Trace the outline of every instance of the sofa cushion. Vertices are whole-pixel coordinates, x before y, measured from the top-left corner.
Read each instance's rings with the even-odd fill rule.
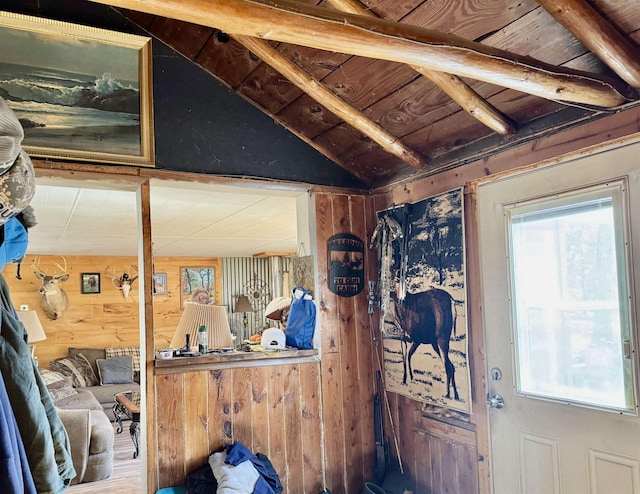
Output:
[[[92,393],[100,404],[104,407],[112,406],[115,402],[114,395],[117,393],[129,391],[140,391],[140,385],[134,382],[131,383],[103,385],[93,386],[86,389]]]
[[[96,361],[98,368],[101,385],[112,384],[121,384],[133,382],[132,355],[125,355],[123,356],[114,357],[103,359],[99,359]]]
[[[72,379],[59,372],[46,369],[40,369],[40,374],[46,387],[49,389],[55,389],[66,386],[72,385]]]
[[[106,353],[104,348],[84,348],[68,347],[68,356],[73,357],[80,353],[88,360],[96,376],[98,375],[98,371],[96,361],[98,359],[102,359],[106,358]]]
[[[51,369],[64,375],[72,377],[74,387],[84,387],[98,384],[98,380],[89,362],[83,354],[79,353],[73,357],[68,357],[55,360],[50,362]]]
[[[67,386],[52,389],[48,389],[50,395],[53,401],[55,402],[78,394],[77,390],[68,384]]]
[[[131,355],[133,360],[133,365],[134,381],[140,383],[140,351],[139,347],[109,347],[105,349],[106,358],[128,355]]]
[[[57,408],[64,409],[85,409],[102,411],[103,408],[92,392],[85,389],[80,389],[76,388],[76,394],[68,397],[57,400],[54,404]]]

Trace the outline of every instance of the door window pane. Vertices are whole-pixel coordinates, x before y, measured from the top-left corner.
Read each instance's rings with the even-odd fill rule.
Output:
[[[509,218],[512,293],[513,297],[516,383],[519,393],[550,399],[619,410],[633,410],[634,402],[631,361],[628,357],[630,336],[622,210],[622,183],[612,187],[510,207]]]

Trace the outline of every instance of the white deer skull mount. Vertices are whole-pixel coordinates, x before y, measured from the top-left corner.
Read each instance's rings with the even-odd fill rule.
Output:
[[[125,300],[128,299],[129,294],[131,290],[133,284],[138,277],[137,272],[137,266],[132,264],[131,269],[131,274],[124,272],[121,276],[116,275],[115,266],[111,267],[106,273],[111,276],[113,286],[117,288],[122,291]]]

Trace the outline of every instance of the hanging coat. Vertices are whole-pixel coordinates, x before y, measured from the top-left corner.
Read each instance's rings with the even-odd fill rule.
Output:
[[[70,445],[67,433],[54,407],[53,402],[32,359],[25,328],[18,319],[9,296],[9,289],[4,278],[0,274],[0,371],[4,377],[4,382],[20,433],[25,444],[26,455],[38,494],[58,494],[65,490],[76,475],[70,453]]]
[[[37,494],[26,456],[24,447],[5,387],[3,378],[0,372],[0,492],[16,494]]]

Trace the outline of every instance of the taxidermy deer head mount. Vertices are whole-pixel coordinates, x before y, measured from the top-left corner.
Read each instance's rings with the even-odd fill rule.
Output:
[[[41,280],[41,285],[39,291],[43,296],[41,300],[41,307],[47,317],[53,320],[59,319],[68,306],[68,298],[60,284],[68,279],[69,275],[67,271],[67,263],[65,258],[61,256],[64,265],[52,261],[52,265],[58,270],[50,274],[40,266],[40,258],[36,256],[31,266],[36,277]]]
[[[121,275],[117,275],[115,270],[115,266],[111,266],[111,267],[107,269],[107,275],[111,277],[113,286],[121,290],[125,299],[128,299],[129,294],[131,289],[134,282],[138,277],[138,271],[136,265],[131,265],[130,273],[125,272]]]

